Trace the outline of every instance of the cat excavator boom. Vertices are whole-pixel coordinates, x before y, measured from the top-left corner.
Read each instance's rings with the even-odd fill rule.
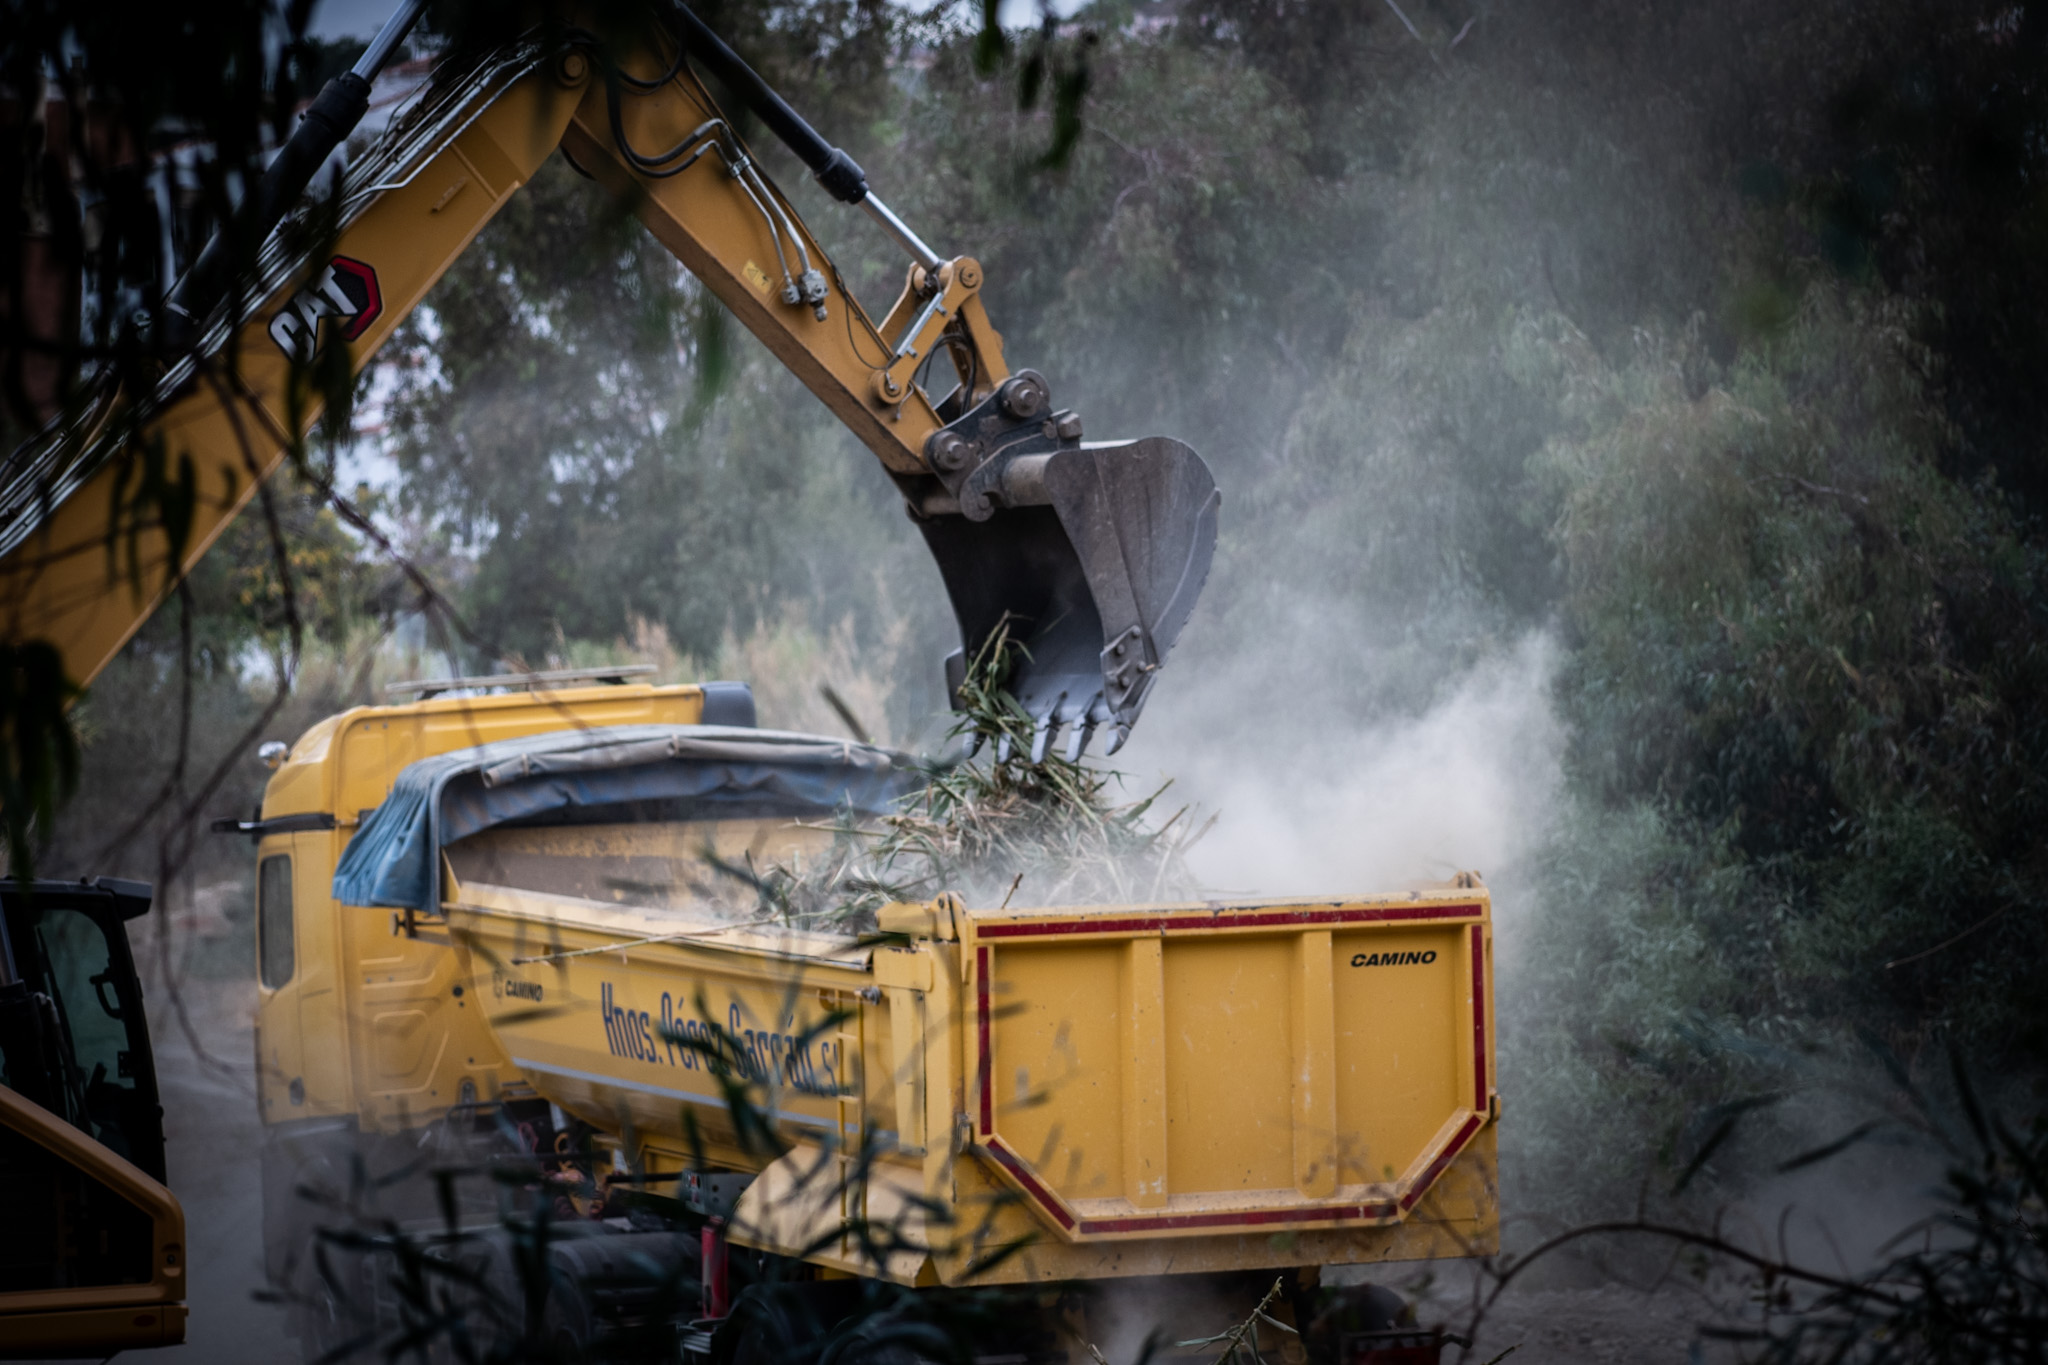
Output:
[[[10,642],[52,642],[70,682],[89,682],[311,426],[336,381],[359,372],[481,229],[555,150],[606,186],[880,459],[941,570],[962,632],[948,684],[999,629],[1020,645],[1009,687],[1034,718],[1037,748],[1061,739],[1076,756],[1099,730],[1112,752],[1128,734],[1206,579],[1221,498],[1200,456],[1172,437],[1091,443],[1041,371],[1011,367],[984,305],[985,269],[969,255],[943,259],[873,193],[860,166],[814,130],[687,8],[656,0],[636,36],[622,45],[572,25],[552,25],[484,54],[443,62],[425,95],[351,168],[332,197],[304,203],[304,189],[367,109],[369,82],[418,13],[416,0],[394,17],[355,71],[329,82],[250,199],[255,228],[266,234],[253,279],[237,277],[228,243],[256,235],[248,223],[219,234],[172,295],[166,315],[194,344],[128,420],[108,420],[112,401],[31,443],[0,476],[0,593]],[[878,324],[852,295],[822,243],[763,169],[698,72],[713,76],[809,168],[830,196],[871,216],[911,258],[902,292]],[[138,478],[168,487],[156,525],[122,525]],[[108,528],[119,526],[130,589],[108,581]],[[927,370],[955,377],[948,392],[926,387]]]
[[[1219,496],[1202,459],[1177,439],[1085,442],[1079,415],[1056,405],[1044,374],[1011,366],[983,304],[984,268],[970,256],[943,258],[873,194],[859,165],[819,135],[685,7],[654,0],[622,39],[616,9],[605,12],[606,32],[552,21],[503,46],[442,61],[427,89],[322,197],[305,192],[368,109],[370,85],[419,16],[421,0],[406,0],[351,71],[333,80],[162,309],[161,352],[175,357],[148,394],[101,388],[0,464],[0,647],[53,693],[90,683],[320,418],[325,395],[344,390],[493,216],[556,150],[611,190],[882,462],[939,565],[961,629],[961,648],[948,660],[949,688],[999,631],[1019,644],[1008,686],[1034,718],[1032,745],[1079,753],[1099,730],[1112,750],[1125,739],[1203,584],[1213,552]],[[119,917],[147,908],[147,888],[26,884],[9,891],[0,953],[0,1173],[54,1192],[12,1260],[0,1257],[0,1355],[76,1353],[179,1340],[183,1330],[183,1214],[165,1186],[146,1027]],[[712,77],[807,166],[833,198],[870,215],[911,258],[903,291],[878,323],[865,312],[790,199],[769,178],[706,84]],[[88,1036],[100,1036],[116,1065],[82,1080]],[[922,377],[941,352],[957,382],[939,394]],[[68,1076],[82,1100],[38,1102]],[[124,1143],[109,1126],[117,1099],[133,1139]]]

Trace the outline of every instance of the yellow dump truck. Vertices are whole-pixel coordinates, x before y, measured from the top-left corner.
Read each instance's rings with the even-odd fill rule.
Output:
[[[751,696],[741,685],[663,686],[575,677],[520,681],[495,693],[453,682],[405,704],[354,709],[315,726],[279,756],[258,816],[235,826],[257,840],[260,1106],[271,1137],[266,1163],[266,1247],[277,1279],[303,1284],[320,1185],[339,1189],[351,1161],[408,1158],[489,1132],[545,1160],[579,1151],[585,1192],[562,1206],[623,1237],[645,1237],[648,1219],[620,1220],[621,1196],[651,1194],[693,1238],[704,1227],[794,1279],[859,1277],[929,1288],[1276,1272],[1491,1252],[1498,1243],[1489,899],[1479,881],[1396,895],[1149,905],[975,905],[954,894],[884,907],[870,935],[793,927],[733,896],[732,868],[813,856],[836,820],[880,814],[924,778],[899,755],[852,741],[755,729]],[[707,1239],[690,1260],[704,1280],[702,1319],[727,1308]]]

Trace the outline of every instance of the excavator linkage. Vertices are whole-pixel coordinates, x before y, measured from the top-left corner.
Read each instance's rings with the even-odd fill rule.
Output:
[[[1098,729],[1107,729],[1109,753],[1123,744],[1203,585],[1213,557],[1220,495],[1202,458],[1182,442],[1165,437],[1082,445],[1079,414],[1053,410],[1049,382],[1034,370],[1009,371],[979,298],[983,270],[971,257],[944,261],[872,193],[858,164],[821,137],[684,5],[667,10],[670,30],[684,51],[719,77],[809,168],[832,197],[866,211],[915,261],[903,294],[879,328],[891,360],[874,375],[873,398],[893,408],[886,432],[869,437],[902,489],[947,585],[962,634],[963,648],[947,660],[948,688],[957,705],[968,665],[1000,630],[1018,644],[1006,685],[1033,720],[1032,757],[1037,761],[1063,732],[1068,756],[1077,759]],[[962,381],[951,396],[932,404],[917,386],[918,361],[944,350]],[[892,463],[892,441],[917,450],[919,469]],[[918,416],[944,425],[920,432]]]

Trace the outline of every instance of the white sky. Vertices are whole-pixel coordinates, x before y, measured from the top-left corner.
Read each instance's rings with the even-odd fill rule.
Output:
[[[393,0],[323,0],[315,8],[310,27],[314,34],[324,38],[353,37],[365,40],[378,29],[395,7]]]

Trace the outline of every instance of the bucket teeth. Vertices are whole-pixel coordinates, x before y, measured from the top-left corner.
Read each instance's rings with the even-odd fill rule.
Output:
[[[1115,720],[1115,713],[1108,703],[1102,691],[1097,690],[1084,705],[1064,705],[1061,718],[1067,737],[1064,753],[1069,762],[1078,762],[1085,753],[1101,724]]]
[[[1085,751],[1093,735],[1095,727],[1092,722],[1085,722],[1069,727],[1063,755],[1069,763],[1078,762]]]
[[[1058,729],[1057,711],[1059,706],[1057,700],[1052,706],[1048,706],[1038,717],[1035,725],[1030,753],[1030,761],[1035,765],[1043,762],[1050,745]]]

